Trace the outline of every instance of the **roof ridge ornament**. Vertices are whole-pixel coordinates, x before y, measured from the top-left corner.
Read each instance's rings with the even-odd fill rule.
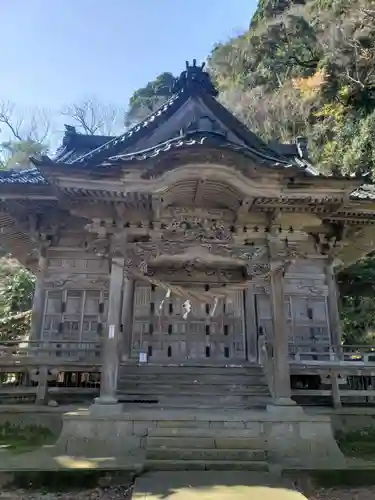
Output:
[[[186,68],[176,80],[173,89],[173,93],[183,92],[187,92],[194,94],[201,92],[202,90],[217,98],[218,92],[211,80],[209,73],[204,70],[205,66],[205,62],[198,66],[196,59],[193,59],[193,63],[191,66],[187,60],[186,63]]]

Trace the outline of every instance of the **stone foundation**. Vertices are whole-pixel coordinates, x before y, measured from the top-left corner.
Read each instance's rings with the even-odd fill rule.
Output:
[[[336,468],[345,465],[345,460],[333,436],[330,417],[322,415],[307,415],[298,406],[293,413],[289,407],[287,412],[280,406],[273,412],[239,411],[227,411],[215,412],[184,410],[164,410],[152,407],[144,409],[135,409],[119,415],[93,415],[88,412],[78,412],[65,414],[63,420],[63,429],[56,445],[63,454],[97,457],[131,455],[138,455],[143,452],[146,460],[149,449],[158,435],[158,446],[152,448],[152,457],[155,458],[155,450],[162,450],[170,446],[176,450],[177,461],[181,460],[181,465],[189,469],[190,461],[195,463],[203,460],[210,449],[210,456],[224,446],[234,452],[246,448],[264,451],[268,463],[287,467],[310,468]],[[178,449],[185,449],[187,444],[191,452],[191,459],[186,460],[178,456]],[[171,446],[171,439],[175,440]]]

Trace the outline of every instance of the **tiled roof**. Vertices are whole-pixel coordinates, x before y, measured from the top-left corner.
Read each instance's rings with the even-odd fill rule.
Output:
[[[95,166],[116,155],[132,153],[136,154],[142,151],[142,139],[150,135],[160,124],[165,122],[190,99],[200,99],[206,107],[210,110],[214,117],[243,141],[246,147],[259,150],[261,154],[278,158],[282,161],[283,157],[278,151],[268,145],[252,132],[221,104],[216,100],[217,92],[212,83],[208,74],[203,70],[203,66],[197,66],[194,60],[192,67],[187,64],[186,69],[177,80],[174,88],[175,94],[154,112],[123,134],[111,140],[88,153],[72,161],[73,164],[85,166]],[[180,130],[175,130],[175,139],[180,135]],[[136,143],[138,150],[133,150]]]
[[[115,137],[72,162],[78,164],[85,165],[91,162],[99,162],[104,159],[117,154],[137,141],[142,137],[156,128],[176,111],[189,97],[187,94],[182,93],[180,94],[175,94],[162,105],[154,112],[149,115],[142,121],[131,128],[121,135]]]
[[[206,145],[213,139],[209,136],[191,142],[191,137],[181,143],[181,130],[170,131],[170,135],[174,137],[166,142],[155,144],[149,141],[153,131],[168,120],[190,99],[199,99],[223,128],[232,132],[244,146],[236,145],[232,142],[216,142],[216,146],[228,148],[248,154],[252,153],[258,157],[282,165],[289,166],[293,165],[312,175],[318,175],[317,171],[312,167],[298,143],[294,145],[267,144],[252,132],[221,104],[216,100],[217,92],[213,85],[207,72],[203,71],[203,66],[197,66],[195,59],[192,66],[186,63],[186,69],[175,82],[174,95],[154,112],[133,127],[117,137],[105,136],[93,136],[77,133],[74,127],[66,125],[66,131],[62,145],[53,159],[44,158],[41,163],[33,159],[35,165],[41,165],[45,162],[64,164],[79,168],[94,168],[100,165],[113,164],[117,159],[130,160],[140,160],[154,156],[171,149],[186,147],[191,145],[199,147],[200,141]],[[191,124],[186,124],[185,135],[190,128]],[[49,176],[46,170],[45,175]]]
[[[114,136],[91,135],[87,134],[82,134],[76,131],[75,127],[65,125],[65,134],[63,138],[62,144],[58,149],[52,158],[53,162],[69,164],[72,163],[77,159],[105,144],[114,139]]]
[[[173,95],[165,103],[139,123],[134,126],[121,135],[100,146],[96,149],[81,157],[74,161],[80,164],[85,165],[92,162],[98,163],[105,158],[108,158],[122,152],[156,128],[161,122],[165,121],[191,97],[196,96],[209,96],[216,103],[215,97],[218,95],[218,91],[213,84],[208,73],[204,71],[204,62],[201,66],[197,66],[195,58],[192,65],[186,62],[186,68],[176,80],[172,89]],[[217,103],[218,106],[222,106]]]
[[[48,183],[36,167],[31,167],[26,169],[20,170],[10,170],[0,171],[0,184],[40,185],[47,185]]]
[[[53,158],[32,159],[35,166],[40,166],[47,179],[49,178],[48,169],[55,164],[66,165],[79,169],[113,165],[123,161],[143,160],[157,156],[171,150],[203,146],[212,146],[229,149],[259,159],[264,163],[288,167],[295,166],[304,174],[322,177],[326,177],[312,166],[308,157],[306,140],[301,137],[297,139],[295,144],[266,143],[243,124],[215,98],[217,94],[208,74],[194,62],[192,66],[187,63],[186,69],[176,81],[174,89],[175,94],[154,112],[136,125],[117,137],[89,135],[77,133],[74,127],[67,125],[63,143]],[[192,130],[191,123],[181,126],[181,121],[176,120],[175,128],[179,127],[179,130],[168,129],[168,135],[163,136],[156,134],[154,143],[152,141],[152,132],[172,117],[189,99],[199,99],[199,106],[203,103],[222,131],[229,131],[237,137],[238,143],[230,142],[222,135],[204,130],[204,127],[196,127],[199,133]],[[359,189],[352,195],[353,199],[372,199],[375,194]],[[32,181],[26,176],[22,182],[16,175],[14,183],[25,183],[46,182],[42,176],[34,174],[38,180]],[[155,144],[157,140],[164,140],[168,137],[175,136],[165,142]]]

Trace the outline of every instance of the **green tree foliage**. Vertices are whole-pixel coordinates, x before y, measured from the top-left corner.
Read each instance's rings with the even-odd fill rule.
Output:
[[[126,117],[126,121],[127,125],[131,125],[141,120],[151,113],[164,103],[172,94],[172,89],[174,84],[175,78],[171,73],[166,72],[161,74],[154,80],[150,82],[144,87],[141,88],[134,92],[129,101],[128,111]]]
[[[18,107],[13,103],[0,100],[0,169],[19,169],[28,168],[30,165],[29,156],[38,155],[47,151],[46,142],[50,126],[50,116],[44,111],[39,109],[29,110],[24,110]]]
[[[0,340],[6,340],[22,338],[28,334],[30,324],[31,310],[35,281],[35,276],[14,260],[3,256],[0,260]]]
[[[1,153],[0,160],[0,169],[23,169],[30,166],[30,156],[38,155],[46,151],[46,147],[40,143],[30,140],[25,140],[23,141],[17,140],[1,143],[0,148]]]

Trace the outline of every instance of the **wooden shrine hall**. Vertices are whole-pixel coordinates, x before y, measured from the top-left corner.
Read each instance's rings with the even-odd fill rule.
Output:
[[[340,326],[334,269],[353,263],[374,249],[375,200],[367,193],[363,178],[323,175],[310,164],[304,140],[299,137],[294,144],[265,143],[221,105],[208,73],[194,62],[183,71],[175,83],[173,96],[144,120],[117,137],[83,135],[68,125],[62,142],[55,155],[32,159],[32,169],[0,172],[1,224],[0,244],[37,276],[31,323],[30,340],[75,346],[74,342],[101,344],[102,376],[98,404],[117,404],[121,368],[141,365],[182,366],[260,366],[263,344],[271,360],[272,382],[267,385],[274,402],[288,404],[291,400],[289,361],[291,345],[310,345],[317,356],[325,355],[340,344]]]

